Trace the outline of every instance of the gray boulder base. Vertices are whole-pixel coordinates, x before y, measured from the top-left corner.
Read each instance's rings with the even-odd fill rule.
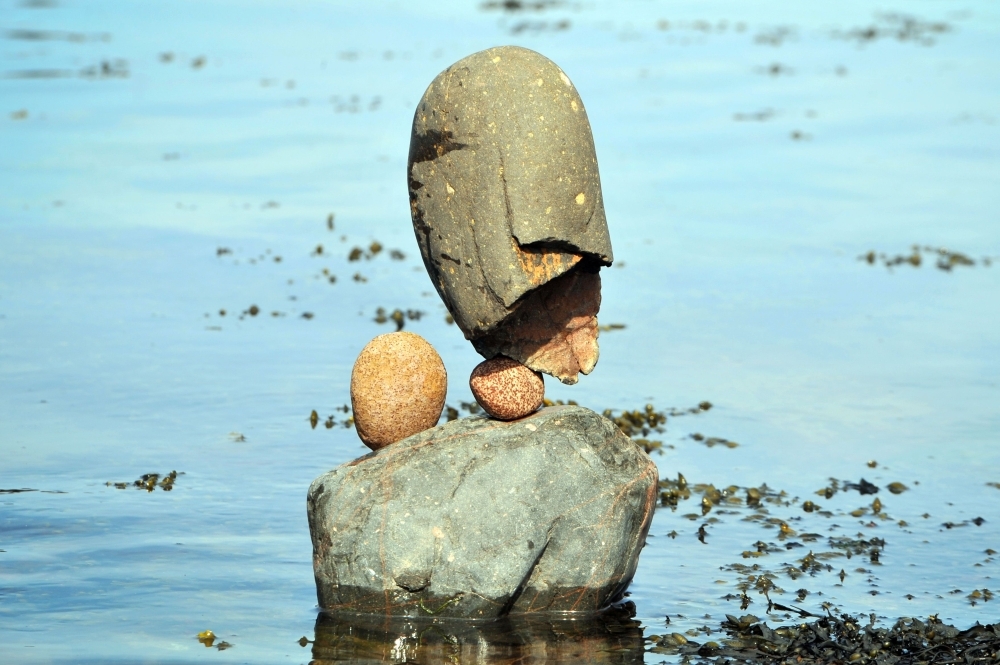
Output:
[[[491,618],[528,613],[597,611],[620,599],[634,575],[655,507],[658,471],[651,459],[610,421],[589,410],[574,406],[547,407],[521,420],[505,422],[479,417],[457,420],[413,436],[341,466],[317,478],[310,487],[307,504],[319,605],[326,610],[397,616]]]

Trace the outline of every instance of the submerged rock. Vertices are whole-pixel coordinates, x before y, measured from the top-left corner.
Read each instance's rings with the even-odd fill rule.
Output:
[[[596,611],[621,598],[636,569],[655,506],[658,472],[650,458],[612,423],[588,409],[556,405],[513,423],[475,417],[450,422],[338,467],[314,480],[308,493],[308,513],[319,602],[323,609],[386,615],[491,618],[520,613]]]
[[[599,267],[612,264],[612,250],[605,217],[595,148],[587,114],[577,91],[560,67],[540,54],[520,47],[496,47],[468,56],[445,70],[430,84],[415,112],[408,165],[412,221],[426,269],[457,324],[484,357],[505,354],[538,371],[548,373],[567,383],[576,383],[578,372],[589,373],[597,360],[596,314],[600,303]],[[555,305],[576,299],[572,312]],[[586,279],[565,279],[570,274],[586,275]]]

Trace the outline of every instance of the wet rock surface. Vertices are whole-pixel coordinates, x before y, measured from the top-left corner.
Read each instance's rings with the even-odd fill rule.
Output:
[[[582,326],[580,320],[565,334],[549,312],[525,301],[526,296],[563,275],[581,270],[593,272],[614,260],[605,218],[594,140],[582,101],[567,75],[544,55],[519,47],[507,46],[489,49],[464,58],[440,74],[427,89],[415,113],[408,165],[412,221],[424,263],[441,297],[466,337],[473,342],[502,328],[506,344],[500,352],[475,345],[483,355],[502,353],[571,384],[579,371],[588,372],[594,363],[571,359],[577,355],[596,360],[596,318],[592,340],[579,335],[569,342],[565,337]],[[565,353],[536,354],[540,329],[546,329],[544,342],[570,348],[571,361],[564,363]],[[598,281],[595,300],[592,292],[588,316],[593,319],[600,304]],[[519,330],[526,325],[528,332],[522,350]],[[594,347],[591,352],[581,348],[584,340]]]
[[[385,615],[488,618],[527,613],[596,611],[621,597],[632,578],[649,527],[657,495],[658,470],[648,456],[610,421],[585,408],[557,405],[512,423],[473,417],[450,422],[343,465],[315,479],[308,493],[308,511],[319,603],[323,609]]]

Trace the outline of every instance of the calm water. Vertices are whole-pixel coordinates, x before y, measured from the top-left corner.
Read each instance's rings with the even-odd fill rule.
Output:
[[[631,592],[645,636],[717,626],[726,613],[741,614],[741,581],[770,570],[774,602],[895,617],[933,614],[961,626],[1000,619],[1000,561],[1000,481],[1000,10],[991,2],[831,3],[799,10],[782,3],[691,2],[539,3],[543,8],[508,12],[476,3],[160,2],[2,1],[0,21],[0,488],[37,490],[0,494],[0,659],[4,662],[309,662],[319,631],[304,498],[313,477],[364,452],[353,430],[341,426],[352,362],[367,340],[394,327],[374,322],[378,308],[423,311],[405,325],[438,347],[451,374],[449,405],[471,400],[466,377],[479,358],[445,317],[419,259],[409,220],[404,171],[412,112],[427,83],[449,63],[484,47],[511,42],[541,51],[559,63],[580,89],[593,125],[617,265],[605,271],[601,323],[626,325],[602,335],[598,369],[572,388],[548,381],[548,396],[602,409],[686,409],[708,399],[712,410],[669,418],[656,461],[664,478],[786,491],[764,514],[742,504],[719,505],[702,515],[700,487],[675,510],[659,508]],[[921,267],[858,260],[867,251],[910,257],[913,244],[964,253],[975,264],[936,269],[937,251],[923,251]],[[116,489],[112,483],[178,471],[171,492]],[[831,478],[880,486],[875,495],[850,490],[819,498]],[[399,662],[417,653],[413,637],[370,652]],[[386,248],[371,260],[348,261],[349,251],[378,241]],[[764,616],[768,600],[750,583],[748,612]],[[207,629],[233,648],[205,648],[194,636]],[[699,443],[695,434],[738,442],[737,448]],[[309,428],[311,409],[337,426]]]

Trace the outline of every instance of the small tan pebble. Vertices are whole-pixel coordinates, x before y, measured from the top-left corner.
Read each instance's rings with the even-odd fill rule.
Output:
[[[409,332],[395,332],[378,336],[368,343],[357,358],[352,372],[350,389],[355,426],[362,441],[373,451],[435,426],[443,410],[447,388],[447,374],[442,359],[429,342],[417,334]]]
[[[544,396],[544,382],[541,374],[506,356],[501,355],[480,363],[473,371],[470,378],[470,387],[476,400],[490,416],[500,420],[511,420],[530,415],[541,406]]]

